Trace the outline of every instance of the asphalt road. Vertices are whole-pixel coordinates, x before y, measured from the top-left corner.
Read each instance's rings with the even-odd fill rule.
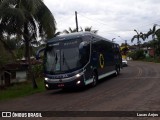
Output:
[[[0,111],[160,111],[160,64],[154,63],[129,61],[129,67],[125,67],[121,70],[121,74],[117,77],[110,77],[106,78],[95,87],[93,88],[87,88],[83,90],[70,91],[54,90],[36,94],[22,98],[15,99],[13,100],[0,102]],[[54,120],[56,119],[61,120],[67,119],[70,120],[80,119],[78,120],[97,120],[95,119],[102,120],[125,120],[123,119],[132,120],[138,120],[136,119],[145,120],[151,120],[149,119],[160,120],[160,113],[159,117],[155,118],[149,117],[124,117],[126,118],[120,117],[86,117],[80,118],[76,117],[67,117],[43,118],[41,119]]]

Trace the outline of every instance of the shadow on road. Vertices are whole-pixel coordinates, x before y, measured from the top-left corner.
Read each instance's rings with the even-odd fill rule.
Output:
[[[53,95],[56,94],[67,94],[78,93],[86,91],[86,90],[90,88],[88,87],[84,87],[82,88],[68,88],[55,90],[50,90],[49,94]]]
[[[84,87],[78,88],[67,88],[54,90],[50,90],[49,89],[48,94],[52,95],[61,94],[68,94],[79,93],[94,89],[96,88],[97,90],[99,86],[100,87],[103,83],[111,80],[115,78],[114,75],[112,75],[107,77],[106,77],[98,81],[98,84],[94,87],[93,87],[90,85]],[[118,75],[121,76],[121,75],[122,74]]]

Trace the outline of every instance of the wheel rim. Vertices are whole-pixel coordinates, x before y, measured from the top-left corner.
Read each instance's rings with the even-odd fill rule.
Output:
[[[116,69],[116,74],[117,76],[120,72],[120,68],[118,66]]]
[[[96,77],[97,76],[93,75],[93,81],[92,86],[96,86],[97,82]]]
[[[117,69],[115,74],[118,75]]]
[[[93,84],[95,87],[96,84],[96,80],[94,75],[93,77]]]

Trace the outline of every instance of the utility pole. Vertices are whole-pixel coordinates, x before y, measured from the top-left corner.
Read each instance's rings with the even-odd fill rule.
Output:
[[[75,16],[76,26],[76,30],[78,33],[78,22],[77,15],[77,11],[75,11]]]

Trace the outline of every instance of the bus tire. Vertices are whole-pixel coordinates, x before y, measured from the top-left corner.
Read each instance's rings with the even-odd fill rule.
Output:
[[[120,67],[118,66],[116,66],[115,71],[116,71],[115,76],[118,76],[120,73]]]
[[[92,87],[95,87],[97,84],[98,80],[98,76],[97,72],[94,71],[93,74],[93,82],[91,83]]]

